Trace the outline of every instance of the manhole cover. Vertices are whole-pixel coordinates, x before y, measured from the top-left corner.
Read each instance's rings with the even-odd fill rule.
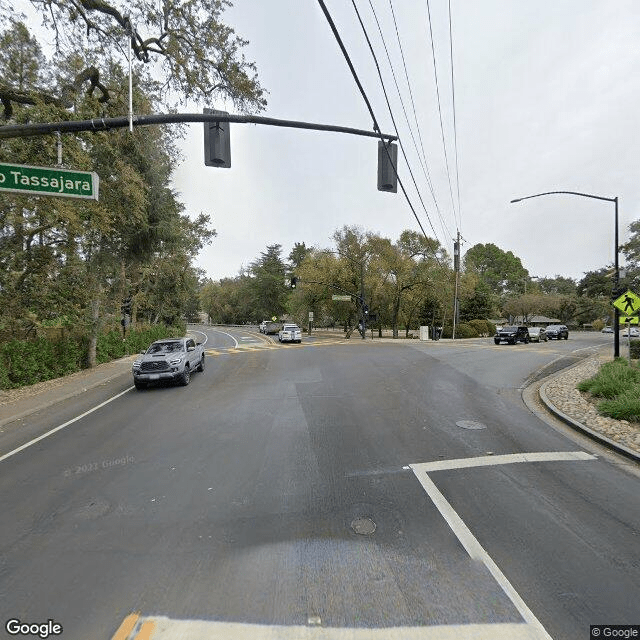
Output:
[[[351,527],[356,534],[363,535],[370,535],[374,533],[376,529],[376,525],[370,518],[364,517],[354,519],[351,523]]]
[[[482,423],[476,421],[468,420],[461,420],[457,422],[456,421],[456,425],[462,428],[470,430],[477,430],[486,429],[486,425]]]

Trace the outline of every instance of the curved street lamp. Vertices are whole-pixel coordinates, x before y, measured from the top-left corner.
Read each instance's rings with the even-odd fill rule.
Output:
[[[615,206],[615,245],[614,249],[615,263],[615,271],[614,290],[618,289],[620,276],[619,264],[618,227],[618,197],[612,198],[572,191],[554,191],[541,193],[519,198],[509,201],[513,204],[524,200],[543,196],[561,194],[573,195],[610,202],[613,202]],[[615,307],[614,318],[614,358],[619,357],[620,353],[619,326],[619,319],[620,315],[619,310]]]

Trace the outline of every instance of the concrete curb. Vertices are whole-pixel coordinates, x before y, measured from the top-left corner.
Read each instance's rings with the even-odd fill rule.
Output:
[[[87,391],[111,382],[115,379],[129,373],[130,365],[126,369],[92,382],[88,382],[80,385],[73,390],[57,397],[38,403],[36,399],[33,405],[27,409],[0,419],[0,427],[30,415],[46,409],[68,399],[78,396]],[[130,363],[132,356],[124,356],[124,357],[111,363]]]
[[[565,414],[550,401],[546,393],[546,389],[548,384],[565,373],[569,370],[582,364],[585,361],[581,361],[554,374],[542,383],[538,391],[539,396],[542,402],[550,413],[566,424],[607,448],[640,464],[640,454],[625,446],[616,442]]]

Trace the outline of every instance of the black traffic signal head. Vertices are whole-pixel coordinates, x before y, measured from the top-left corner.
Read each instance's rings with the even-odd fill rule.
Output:
[[[204,123],[204,139],[205,165],[221,168],[230,168],[231,164],[230,151],[230,122],[209,121]],[[209,115],[228,115],[227,112],[204,108],[203,113]]]
[[[381,139],[378,143],[378,183],[377,187],[379,191],[384,191],[397,193],[397,165],[398,149],[397,144],[390,142],[383,142]]]
[[[294,289],[296,288],[298,279],[296,276],[292,276],[290,283],[291,288]]]

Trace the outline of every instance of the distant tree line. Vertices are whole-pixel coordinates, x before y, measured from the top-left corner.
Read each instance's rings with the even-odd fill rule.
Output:
[[[309,312],[313,312],[315,326],[343,327],[348,334],[359,324],[361,313],[361,291],[368,310],[368,326],[381,333],[383,328],[391,329],[395,337],[424,325],[442,326],[445,336],[452,334],[455,275],[450,256],[438,241],[408,230],[401,233],[396,242],[356,227],[345,226],[334,233],[332,247],[310,247],[298,242],[285,260],[280,244],[268,246],[264,252],[236,277],[215,282],[209,279],[202,281],[200,292],[201,308],[214,323],[231,324],[255,323],[274,317],[291,319],[307,327]],[[533,278],[517,256],[490,243],[474,245],[465,253],[458,285],[459,311],[458,337],[472,337],[489,333],[494,329],[491,321],[521,321],[527,323],[535,316],[546,316],[575,327],[587,324],[599,329],[613,320],[611,300],[615,294],[612,266],[585,273],[580,282],[564,276]],[[631,240],[621,248],[627,257],[627,267],[618,291],[631,287],[640,292],[640,221],[631,225]],[[334,294],[351,294],[351,301],[332,300]],[[297,280],[296,289],[289,286],[294,276]]]

